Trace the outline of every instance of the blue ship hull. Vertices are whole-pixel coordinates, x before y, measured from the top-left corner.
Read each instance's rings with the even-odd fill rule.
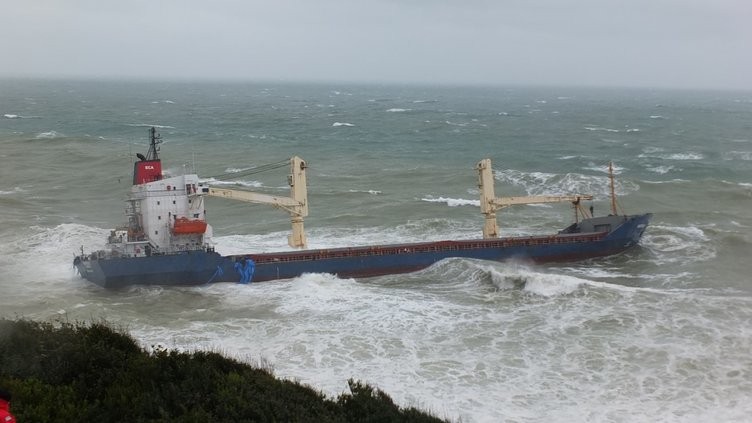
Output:
[[[617,254],[638,244],[652,214],[612,217],[619,220],[609,232],[580,232],[575,225],[555,235],[543,236],[432,242],[256,254],[233,256],[223,256],[215,252],[200,250],[168,255],[157,255],[146,257],[113,257],[79,256],[73,262],[82,277],[103,287],[116,289],[131,285],[199,285],[218,282],[238,282],[245,283],[294,278],[305,273],[329,273],[344,278],[358,278],[417,271],[447,258],[465,258],[498,261],[517,259],[538,262],[572,261]]]

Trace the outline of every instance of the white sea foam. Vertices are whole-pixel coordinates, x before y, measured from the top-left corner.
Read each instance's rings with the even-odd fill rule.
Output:
[[[618,129],[608,128],[597,126],[587,126],[583,128],[590,131],[598,131],[614,133],[622,133],[620,132],[629,133],[640,132],[640,129],[636,128],[632,128],[626,127],[623,129]]]
[[[592,127],[584,127],[584,129],[591,131],[600,131],[617,133],[622,131],[617,129],[605,128],[600,127],[596,127],[590,126]]]
[[[704,155],[700,153],[692,152],[685,153],[678,153],[666,155],[660,157],[669,160],[700,160],[704,159]]]
[[[64,137],[64,135],[53,130],[54,131],[49,131],[40,133],[36,135],[35,139],[52,139],[62,137]]]
[[[710,260],[716,256],[716,247],[708,238],[701,228],[694,226],[681,227],[677,226],[651,225],[651,230],[647,232],[641,241],[642,246],[652,251],[656,256],[656,261],[663,264],[672,263],[689,263]]]
[[[331,125],[334,127],[339,127],[343,126],[348,127],[354,127],[355,125],[351,123],[343,122],[335,122]]]
[[[674,178],[674,179],[663,181],[653,181],[643,180],[642,183],[651,184],[663,184],[684,183],[689,183],[690,181],[684,179]]]
[[[662,165],[664,166],[646,167],[647,170],[660,174],[665,174],[675,169],[676,168],[672,165]]]
[[[347,191],[353,193],[365,193],[373,195],[378,195],[382,194],[382,191],[378,190],[357,190],[351,189]]]
[[[731,151],[727,152],[722,152],[722,156],[724,160],[734,160],[738,159],[739,160],[748,161],[752,160],[752,151]]]
[[[652,147],[644,148],[642,153],[637,156],[643,158],[657,158],[665,160],[687,161],[692,160],[701,160],[705,158],[703,154],[696,152],[666,153],[664,149],[660,148]]]
[[[660,115],[652,115],[651,114],[650,119],[664,119],[666,118]]]
[[[610,268],[589,266],[578,266],[576,267],[557,267],[557,270],[562,272],[579,274],[590,280],[593,279],[603,279],[626,278],[633,278],[636,276],[624,272],[614,268]]]
[[[608,195],[610,191],[610,182],[607,176],[597,176],[568,173],[563,175],[541,172],[524,172],[511,169],[506,169],[494,172],[496,179],[503,183],[508,183],[522,188],[530,195],[556,195],[589,194],[599,197]],[[622,195],[639,190],[639,185],[622,179],[615,179],[615,189],[618,195]]]
[[[237,185],[247,187],[258,188],[264,186],[262,182],[256,181],[247,181],[237,180],[231,181],[223,180],[219,180],[215,178],[203,178],[199,180],[203,183],[206,183],[210,185],[223,186],[230,186]]]
[[[79,253],[82,245],[86,246],[86,252],[103,248],[107,230],[76,224],[63,224],[53,227],[30,227],[17,231],[20,236],[17,240],[7,243],[0,243],[0,266],[9,277],[4,283],[13,283],[14,289],[6,291],[0,300],[0,310],[12,304],[23,304],[31,295],[41,301],[55,301],[56,297],[66,294],[75,284],[86,285],[74,271],[72,265],[73,254]],[[47,318],[47,314],[36,317]]]
[[[609,174],[609,168],[608,164],[597,165],[597,164],[591,162],[585,167],[582,169],[589,170]],[[612,164],[612,169],[614,174],[617,175],[621,174],[625,169],[625,168],[616,164]]]
[[[236,173],[243,172],[245,171],[254,169],[254,167],[237,168],[233,167],[230,167],[225,169],[225,173]]]
[[[41,117],[39,116],[26,116],[15,114],[3,114],[4,118],[11,119],[38,119]]]
[[[174,127],[173,126],[165,125],[161,125],[145,123],[134,123],[130,124],[126,124],[126,126],[137,127],[152,127],[162,129],[174,129]]]
[[[637,276],[608,269],[588,267],[566,268],[558,268],[555,274],[547,270],[542,270],[522,264],[511,262],[506,262],[501,265],[482,265],[491,275],[492,283],[500,289],[521,289],[525,292],[544,297],[557,297],[571,294],[582,288],[587,287],[622,293],[630,293],[639,292],[664,295],[666,290],[650,288],[627,286],[614,283],[597,281],[592,279],[617,279],[622,278],[633,279]],[[568,275],[563,272],[579,273],[582,277]]]
[[[494,269],[491,270],[491,276],[493,284],[501,289],[521,288],[525,291],[529,293],[545,297],[550,297],[570,294],[586,283],[591,282],[584,279],[558,274],[549,274],[536,271],[515,265],[511,265],[500,270]]]
[[[391,108],[385,111],[395,113],[405,112],[412,111],[412,109],[396,108]]]
[[[656,147],[650,146],[652,147],[647,147],[643,148],[643,153],[646,154],[650,155],[656,153],[665,151],[665,149],[660,147]]]
[[[20,187],[14,187],[13,190],[5,191],[7,190],[0,190],[0,195],[9,195],[24,192],[25,190]]]
[[[458,199],[440,197],[436,198],[432,197],[427,197],[425,198],[421,198],[421,201],[439,203],[446,203],[448,206],[453,207],[464,206],[468,205],[473,206],[480,207],[480,200]]]

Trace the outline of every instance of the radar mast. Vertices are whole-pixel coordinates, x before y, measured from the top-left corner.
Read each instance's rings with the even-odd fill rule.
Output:
[[[147,153],[146,160],[152,161],[153,160],[159,160],[158,151],[159,153],[159,147],[156,146],[162,143],[162,139],[160,134],[156,133],[155,127],[151,127],[149,130],[149,134],[150,142],[149,149]]]

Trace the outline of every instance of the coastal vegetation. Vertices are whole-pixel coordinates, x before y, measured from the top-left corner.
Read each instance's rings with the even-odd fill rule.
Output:
[[[294,422],[300,421],[335,422],[441,422],[439,418],[412,407],[401,408],[383,391],[356,380],[348,380],[350,392],[331,398],[312,388],[293,381],[276,379],[270,369],[258,368],[215,352],[186,352],[158,349],[150,351],[140,346],[130,335],[105,323],[56,323],[0,319],[0,385],[13,393],[12,410],[18,421],[49,422],[61,421],[142,422]]]

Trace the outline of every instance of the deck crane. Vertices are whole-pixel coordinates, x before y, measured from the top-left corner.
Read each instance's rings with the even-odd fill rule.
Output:
[[[494,186],[494,181],[491,160],[487,158],[480,161],[476,166],[479,173],[479,181],[481,213],[484,215],[485,219],[483,230],[483,238],[499,238],[499,229],[496,217],[496,212],[502,209],[513,205],[550,203],[563,202],[571,202],[575,208],[575,213],[579,212],[584,217],[591,217],[588,212],[581,208],[580,203],[581,200],[592,200],[592,195],[544,196],[500,197],[495,197]]]
[[[288,237],[288,244],[295,248],[307,248],[307,241],[304,229],[304,217],[308,216],[307,184],[306,179],[306,162],[299,157],[295,156],[290,159],[291,171],[288,177],[288,183],[290,187],[290,197],[275,196],[248,191],[209,187],[205,195],[240,201],[270,205],[288,212],[291,218],[292,232]]]

